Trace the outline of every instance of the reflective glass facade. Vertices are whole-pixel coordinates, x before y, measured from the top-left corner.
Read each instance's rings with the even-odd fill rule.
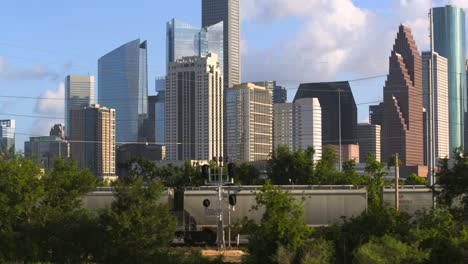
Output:
[[[448,60],[448,79],[449,87],[448,91],[449,105],[449,120],[450,142],[450,149],[452,150],[456,147],[462,146],[464,141],[464,113],[466,109],[465,100],[466,102],[466,87],[465,68],[466,51],[465,24],[465,11],[461,8],[448,5],[444,7],[433,8],[433,19],[434,51]]]
[[[240,44],[240,33],[241,29],[240,16],[240,0],[202,0],[202,27],[207,27],[212,26],[220,22],[223,22],[224,48],[223,57],[224,55],[223,75],[225,88],[229,88],[241,82],[241,67]]]
[[[15,142],[15,120],[0,120],[0,153],[6,150],[10,150],[12,147],[14,150]]]
[[[142,42],[138,39],[121,46],[100,58],[98,62],[98,98],[99,104],[106,107],[115,109],[116,113],[116,139],[117,143],[130,142],[135,142],[144,138],[143,124],[147,116],[148,107],[147,92],[147,45],[146,41]]]
[[[167,41],[167,55],[166,67],[170,62],[174,62],[181,57],[196,56],[206,57],[210,53],[216,53],[218,56],[218,62],[222,70],[223,68],[223,22],[220,22],[211,26],[200,29],[175,19],[173,19],[167,23],[166,41]]]

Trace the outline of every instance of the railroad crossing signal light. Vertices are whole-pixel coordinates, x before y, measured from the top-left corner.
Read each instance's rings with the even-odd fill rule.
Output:
[[[235,163],[228,163],[227,166],[228,177],[230,178],[234,178]]]
[[[231,206],[235,206],[237,201],[237,198],[235,194],[231,194],[230,196],[229,194],[229,203]]]
[[[203,165],[202,164],[201,169],[202,177],[204,178],[208,178],[209,176],[209,167],[210,169],[209,165],[205,165],[207,164]]]

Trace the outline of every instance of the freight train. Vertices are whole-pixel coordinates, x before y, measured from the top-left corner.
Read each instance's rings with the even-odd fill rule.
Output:
[[[227,186],[223,188],[222,202],[219,203],[217,187],[213,186],[185,188],[183,196],[183,208],[175,208],[175,191],[171,188],[166,189],[161,196],[159,202],[168,205],[169,209],[178,217],[177,236],[187,243],[194,243],[202,241],[213,244],[217,237],[215,233],[220,203],[222,208],[224,224],[235,223],[246,217],[259,224],[264,211],[261,207],[257,210],[252,209],[256,204],[255,197],[261,186]],[[304,221],[308,226],[326,226],[342,222],[344,218],[348,219],[359,215],[367,210],[367,192],[365,187],[358,187],[349,185],[307,186],[288,185],[280,187],[302,204]],[[433,192],[425,186],[399,186],[400,210],[409,213],[413,213],[419,210],[432,208]],[[92,210],[98,210],[110,206],[114,198],[112,188],[102,187],[93,192],[89,193],[82,198],[82,203],[85,208]],[[395,189],[391,187],[383,187],[383,201],[394,206]],[[235,196],[235,205],[231,206],[228,201],[230,196]]]

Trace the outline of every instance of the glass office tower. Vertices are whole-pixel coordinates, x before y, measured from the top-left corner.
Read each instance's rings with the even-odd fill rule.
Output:
[[[240,0],[202,0],[202,27],[207,27],[212,26],[220,22],[223,22],[224,48],[223,57],[224,55],[223,76],[225,84],[225,88],[229,88],[241,82],[241,67],[240,44],[240,34],[241,30],[240,15]]]
[[[98,101],[100,105],[116,110],[116,143],[135,142],[144,139],[143,123],[147,116],[147,92],[147,41],[142,42],[138,39],[123,45],[100,58],[98,62]]]
[[[0,120],[0,153],[5,152],[13,148],[13,152],[14,151],[15,141],[15,120],[13,120],[7,119],[9,120]]]
[[[173,19],[167,23],[167,30],[166,34],[167,40],[167,55],[166,67],[170,62],[174,62],[178,59],[183,57],[194,56],[206,57],[210,53],[216,53],[218,56],[218,60],[221,70],[223,69],[223,22],[220,22],[211,26],[200,29],[181,21]]]
[[[448,79],[449,87],[448,91],[449,105],[449,122],[450,144],[450,150],[464,145],[464,113],[466,110],[466,89],[465,66],[466,53],[465,46],[465,13],[463,9],[449,5],[443,7],[433,8],[433,21],[434,51],[448,60]]]

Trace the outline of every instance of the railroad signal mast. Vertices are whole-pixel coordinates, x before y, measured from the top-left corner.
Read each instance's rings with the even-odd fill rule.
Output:
[[[228,163],[228,158],[218,157],[213,157],[213,161],[216,163],[216,167],[212,170],[208,165],[202,165],[202,173],[205,177],[208,176],[208,180],[205,180],[205,184],[212,186],[217,186],[218,199],[217,200],[217,236],[216,243],[219,250],[225,250],[226,246],[224,229],[223,212],[223,186],[233,184],[233,178],[230,178],[230,174],[223,176],[223,170],[224,162]],[[232,170],[231,164],[228,164],[228,171],[231,172]],[[230,237],[229,239],[229,245],[230,243]]]

